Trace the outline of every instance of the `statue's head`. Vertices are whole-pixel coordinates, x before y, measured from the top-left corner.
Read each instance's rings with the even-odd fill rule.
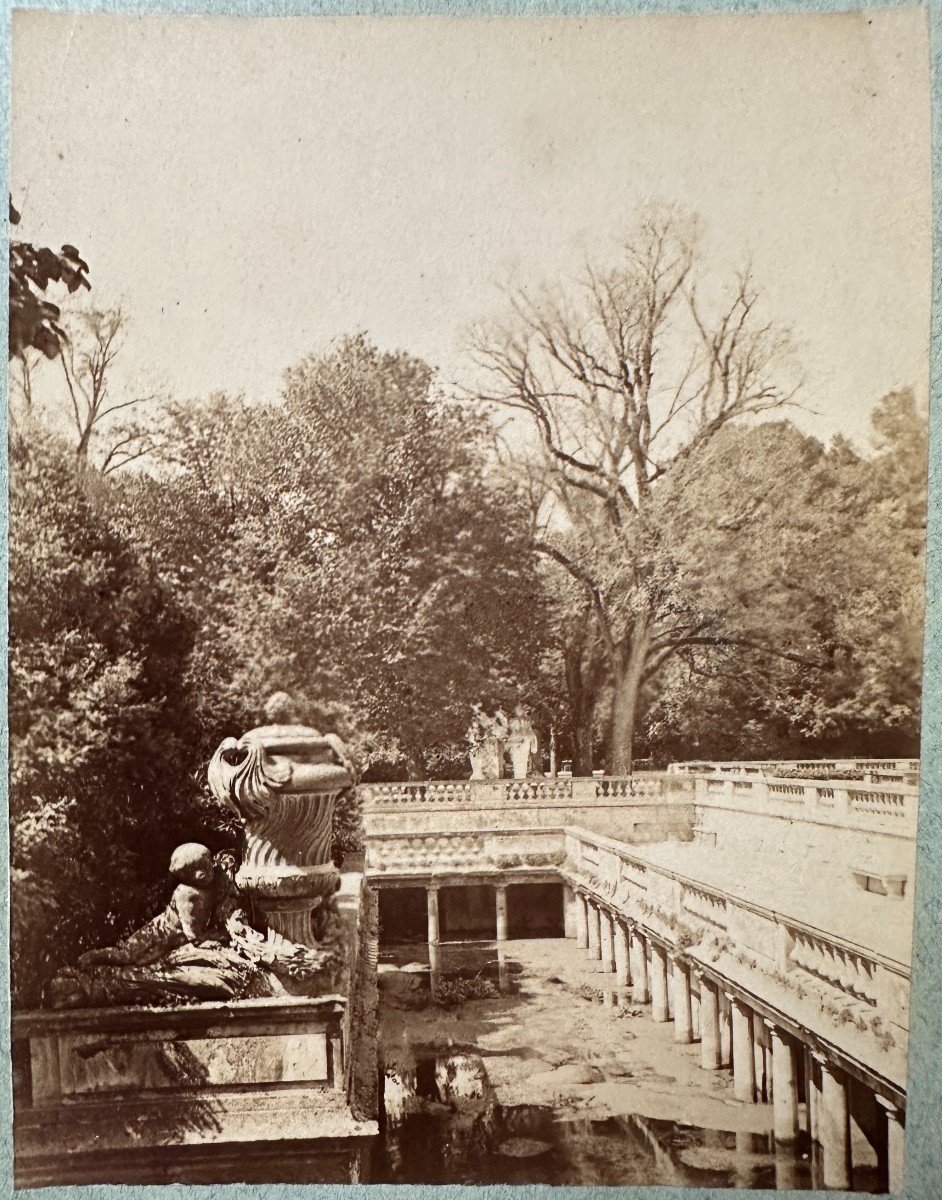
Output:
[[[171,857],[169,869],[172,876],[193,887],[207,887],[212,883],[214,874],[213,856],[207,847],[198,843],[185,843],[176,848]]]

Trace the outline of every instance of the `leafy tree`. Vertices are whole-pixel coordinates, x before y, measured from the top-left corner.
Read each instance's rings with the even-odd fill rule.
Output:
[[[36,1003],[51,971],[89,946],[118,937],[146,916],[165,880],[166,864],[174,843],[203,835],[212,838],[219,822],[203,808],[187,751],[194,719],[181,683],[191,638],[175,599],[112,520],[113,498],[109,484],[76,471],[69,447],[35,428],[11,437],[9,642],[10,806],[12,875],[12,953],[14,993],[17,1003]]]
[[[282,403],[261,406],[216,396],[208,405],[178,406],[168,413],[161,431],[161,502],[152,510],[154,545],[174,540],[191,573],[188,589],[201,610],[206,636],[199,639],[191,668],[224,709],[239,695],[255,706],[272,690],[284,688],[306,704],[309,717],[363,738],[366,757],[399,754],[415,776],[426,772],[430,760],[462,742],[474,703],[511,705],[538,671],[541,599],[524,506],[488,469],[487,425],[436,396],[429,367],[406,354],[384,354],[360,337],[346,340],[327,356],[309,358],[288,373]]]
[[[62,283],[70,294],[82,287],[89,288],[88,267],[74,246],[64,244],[59,252],[11,238],[9,254],[9,357],[21,356],[30,346],[50,358],[56,357],[67,336],[59,323],[61,314],[58,306],[44,295],[52,283]],[[20,215],[10,201],[9,220],[12,227],[19,223]]]
[[[913,753],[918,744],[925,519],[926,422],[909,391],[884,398],[873,411],[875,453],[858,452],[841,438],[828,450],[786,423],[726,431],[670,500],[674,556],[696,588],[702,610],[710,608],[731,639],[725,646],[688,647],[668,666],[649,713],[649,735],[660,755],[787,756],[821,753]],[[798,650],[770,657],[768,643]],[[716,514],[712,525],[698,520],[702,511]]]

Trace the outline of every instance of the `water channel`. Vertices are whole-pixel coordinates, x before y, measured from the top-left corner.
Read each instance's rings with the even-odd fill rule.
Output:
[[[563,939],[441,946],[432,982],[426,945],[393,946],[380,955],[382,1132],[364,1173],[370,1181],[391,1183],[552,1184],[579,1186],[657,1185],[791,1189],[822,1187],[816,1148],[805,1141],[788,1148],[774,1146],[769,1105],[741,1105],[733,1100],[728,1072],[702,1072],[697,1048],[674,1045],[670,1026],[654,1024],[646,1011],[621,1006],[613,992],[597,990],[586,971],[584,956]],[[875,1164],[855,1167],[854,1190],[878,1192],[881,1184]]]

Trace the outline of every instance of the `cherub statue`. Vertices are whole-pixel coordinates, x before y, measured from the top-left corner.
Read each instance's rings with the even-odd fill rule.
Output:
[[[209,849],[200,843],[186,843],[174,849],[169,866],[170,875],[178,881],[170,901],[163,911],[116,946],[89,951],[79,957],[78,964],[81,968],[100,965],[144,965],[154,963],[172,951],[189,943],[204,948],[219,948],[225,934],[215,919],[221,881],[217,879],[217,866]]]
[[[170,859],[170,874],[176,883],[170,901],[157,916],[115,946],[85,952],[75,967],[61,970],[50,983],[48,998],[54,1008],[241,998],[280,995],[291,992],[311,995],[333,989],[337,974],[343,967],[343,950],[338,931],[331,925],[336,905],[324,903],[322,945],[316,949],[296,944],[268,929],[255,929],[235,882],[236,858],[225,850],[214,857],[205,845],[187,842],[176,849]]]

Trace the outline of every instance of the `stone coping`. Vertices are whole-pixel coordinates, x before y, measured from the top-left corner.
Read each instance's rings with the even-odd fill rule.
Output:
[[[120,1006],[50,1010],[28,1010],[12,1014],[11,1035],[15,1038],[87,1031],[138,1031],[191,1028],[198,1025],[228,1024],[248,1026],[261,1021],[267,1025],[312,1020],[322,1025],[346,1009],[347,997],[337,994],[313,998],[298,996],[271,997],[225,1001],[209,1001],[169,1006]]]

